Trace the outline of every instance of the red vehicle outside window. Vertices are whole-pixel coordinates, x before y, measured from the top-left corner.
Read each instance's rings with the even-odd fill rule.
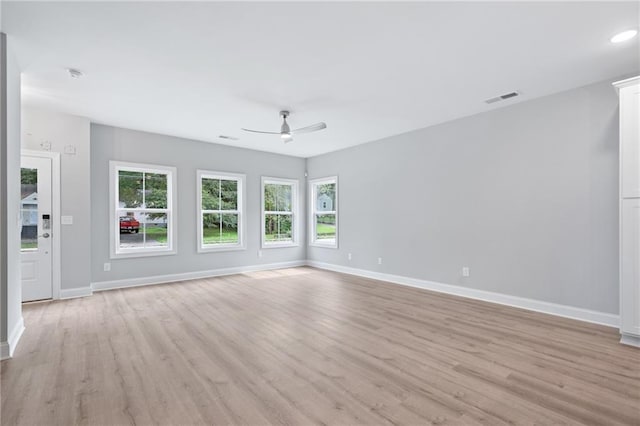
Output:
[[[120,217],[120,233],[138,233],[140,225],[138,221],[133,217],[127,216],[123,216],[125,217]]]

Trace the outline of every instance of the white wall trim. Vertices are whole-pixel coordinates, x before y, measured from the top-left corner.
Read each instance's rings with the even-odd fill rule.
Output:
[[[19,321],[9,335],[7,342],[0,343],[0,360],[8,359],[12,357],[16,347],[25,329],[23,316],[22,318],[21,316]]]
[[[21,149],[21,156],[47,158],[51,160],[51,180],[52,199],[51,212],[53,217],[52,226],[52,299],[59,299],[61,296],[61,259],[62,255],[61,248],[61,182],[60,153],[55,152]]]
[[[8,359],[12,356],[9,355],[9,346],[8,342],[0,342],[0,360],[3,360]]]
[[[91,296],[93,293],[92,289],[89,285],[88,287],[80,287],[68,289],[61,289],[60,294],[60,299],[68,299],[82,297]]]
[[[474,299],[505,305],[582,321],[618,328],[620,319],[618,315],[612,314],[536,300],[487,291],[407,277],[370,271],[310,260],[306,265],[314,267],[393,283]]]
[[[620,343],[627,345],[638,347],[640,347],[640,336],[636,336],[622,333],[624,334],[621,335]]]
[[[212,277],[222,276],[243,273],[296,267],[305,266],[308,262],[304,260],[292,261],[258,265],[253,265],[200,271],[163,275],[108,281],[95,282],[91,284],[93,291],[99,291],[140,286],[159,284]]]

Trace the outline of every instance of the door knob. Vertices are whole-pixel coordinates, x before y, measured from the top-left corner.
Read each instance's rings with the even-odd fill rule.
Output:
[[[44,233],[40,236],[44,238],[49,238],[50,236],[50,234],[48,233]]]

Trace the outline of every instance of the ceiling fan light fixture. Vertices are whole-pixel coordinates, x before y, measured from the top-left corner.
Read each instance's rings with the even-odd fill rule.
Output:
[[[308,133],[317,131],[325,129],[327,127],[326,123],[322,122],[317,123],[312,125],[301,128],[295,129],[291,129],[287,122],[287,118],[290,114],[289,111],[284,110],[279,112],[282,119],[282,123],[279,132],[257,130],[242,128],[243,131],[254,133],[274,135],[279,135],[285,144],[294,141],[292,134]]]

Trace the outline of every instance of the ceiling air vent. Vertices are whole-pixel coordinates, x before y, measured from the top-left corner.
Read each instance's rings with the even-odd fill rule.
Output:
[[[520,93],[516,91],[508,93],[496,97],[485,100],[485,103],[490,104],[508,99],[519,96]]]

